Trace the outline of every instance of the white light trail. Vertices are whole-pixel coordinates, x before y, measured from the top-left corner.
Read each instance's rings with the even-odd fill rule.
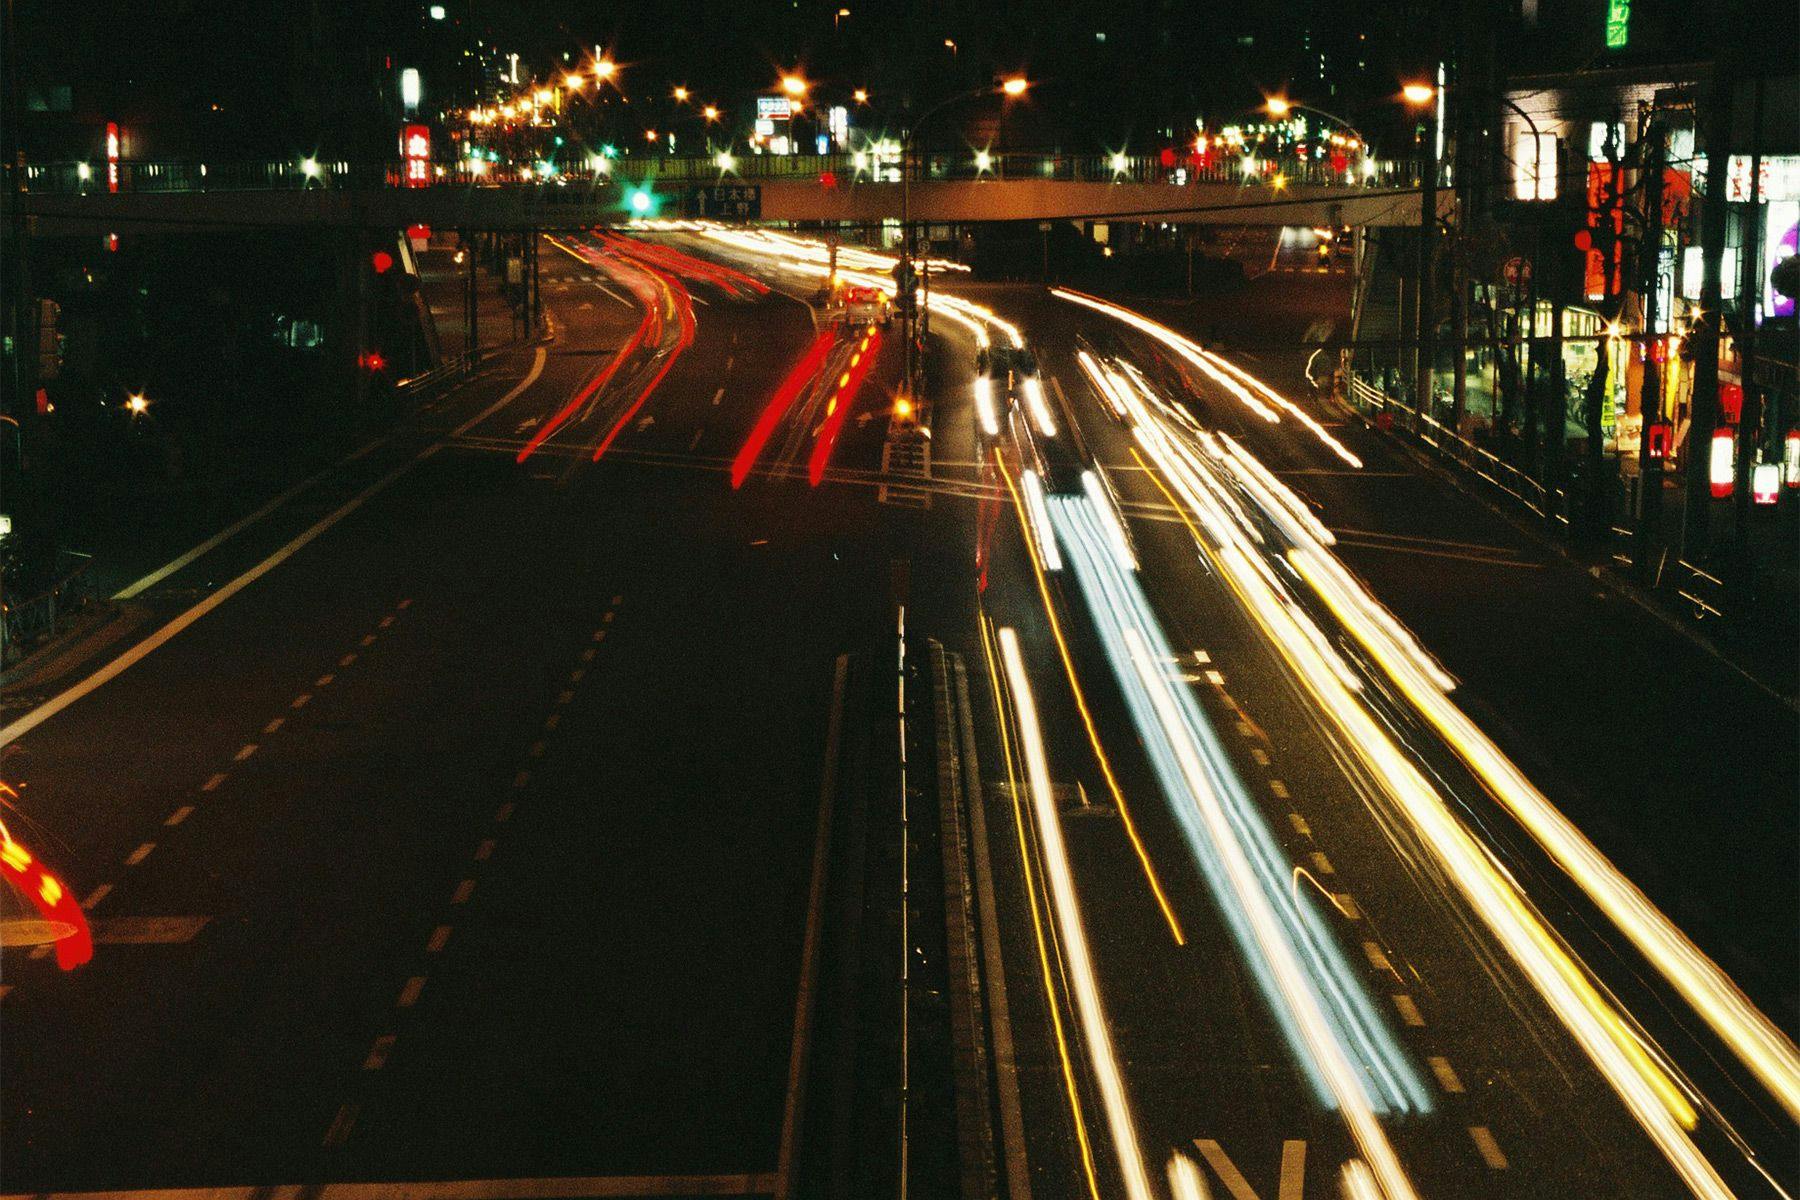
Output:
[[[1046,508],[1045,497],[1041,481],[1036,471],[1027,469],[1023,474],[1022,483],[1026,508],[1035,532],[1041,559],[1046,570],[1059,571],[1062,567],[1062,560]]]
[[[999,435],[1000,431],[994,399],[992,379],[986,375],[979,375],[974,378],[972,389],[974,402],[979,422],[985,435],[991,438]]]
[[[1079,1019],[1129,1200],[1151,1200],[1152,1194],[1093,968],[1062,834],[1040,726],[1016,631],[1009,627],[998,630],[999,645],[1013,705],[1036,822],[1044,852],[1045,873]]]
[[[1022,380],[1021,389],[1025,396],[1028,410],[1031,414],[1034,422],[1044,437],[1053,439],[1057,434],[1057,427],[1048,406],[1041,380],[1036,375],[1028,375]]]
[[[1093,470],[1083,470],[1082,475],[1082,486],[1106,534],[1108,544],[1112,549],[1119,564],[1123,569],[1134,571],[1138,570],[1138,563],[1111,494]]]

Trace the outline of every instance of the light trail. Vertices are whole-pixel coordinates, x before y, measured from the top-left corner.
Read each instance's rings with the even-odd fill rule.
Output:
[[[860,388],[873,363],[881,336],[871,327],[865,331],[846,371],[840,376],[833,397],[828,403],[826,418],[816,438],[809,460],[809,483],[816,488],[822,482],[828,461],[849,411]]]
[[[1062,288],[1051,288],[1051,294],[1110,316],[1135,328],[1163,344],[1242,402],[1261,418],[1272,423],[1279,422],[1279,415],[1268,405],[1273,404],[1306,428],[1338,457],[1353,467],[1361,468],[1362,461],[1319,422],[1297,405],[1223,357],[1207,350],[1171,329],[1130,310],[1084,293]]]
[[[1045,569],[1053,572],[1062,570],[1062,559],[1057,543],[1057,538],[1049,519],[1046,504],[1046,499],[1041,481],[1036,471],[1028,469],[1022,473],[1021,484],[1025,500],[1025,507],[1035,531],[1039,551]]]
[[[66,972],[90,962],[93,952],[92,933],[83,910],[64,884],[11,835],[4,823],[0,823],[0,876],[36,908],[49,928],[57,931],[54,944],[58,967]],[[0,782],[0,798],[9,803],[18,795],[9,785]]]
[[[1061,1006],[1054,1002],[1056,991],[1051,972],[1050,956],[1044,931],[1024,812],[1021,789],[1014,769],[1015,756],[1009,731],[1013,722],[1006,711],[1005,690],[1001,683],[991,619],[983,612],[979,617],[984,654],[999,731],[1016,836],[1042,980],[1065,1087],[1089,1193],[1093,1200],[1101,1200],[1093,1154],[1063,1023]]]
[[[1043,850],[1045,878],[1075,999],[1075,1006],[1127,1195],[1130,1200],[1151,1200],[1152,1194],[1122,1078],[1112,1047],[1111,1034],[1093,969],[1055,803],[1050,773],[1034,700],[1016,633],[1011,627],[999,629],[998,640],[1025,766],[1029,792]]]
[[[993,383],[991,377],[986,375],[976,375],[972,385],[972,393],[977,416],[983,432],[989,438],[998,437],[1000,433],[993,392]]]
[[[679,281],[652,268],[647,268],[662,285],[678,315],[679,330],[675,344],[668,349],[660,367],[652,378],[615,422],[593,452],[592,461],[598,462],[664,379],[680,356],[693,342],[696,330],[691,296]],[[660,334],[662,322],[659,314],[656,331]]]
[[[1377,1113],[1429,1111],[1429,1096],[1310,901],[1288,887],[1290,866],[1190,692],[1171,690],[1162,665],[1174,657],[1134,577],[1115,566],[1104,546],[1102,531],[1085,498],[1058,496],[1050,501],[1058,532],[1069,544],[1071,565],[1144,747],[1203,876],[1319,1101],[1340,1110],[1372,1161],[1382,1163],[1394,1196],[1410,1195],[1405,1175],[1375,1120]]]
[[[807,350],[785,377],[768,403],[734,461],[731,471],[731,486],[735,489],[741,487],[773,432],[802,390],[816,377],[836,343],[836,331],[827,330],[818,334]]]
[[[1226,512],[1200,455],[1176,452],[1161,430],[1139,426],[1139,441],[1208,532],[1198,545],[1336,730],[1342,747],[1363,763],[1437,860],[1470,907],[1529,980],[1690,1190],[1706,1200],[1721,1200],[1731,1192],[1685,1132],[1696,1120],[1691,1104],[1569,956],[1486,850],[1468,831],[1345,682],[1342,662],[1329,659],[1321,638],[1301,632],[1310,622],[1284,594],[1284,585],[1254,552],[1253,542]],[[1381,1164],[1371,1163],[1379,1180]]]
[[[1027,407],[1040,433],[1047,438],[1054,438],[1057,434],[1057,428],[1048,406],[1041,380],[1035,376],[1026,376],[1022,381],[1020,387],[1026,398]]]
[[[1177,946],[1186,945],[1185,935],[1161,884],[1104,748],[1077,674],[1049,589],[1034,531],[1030,524],[1019,488],[1015,485],[999,448],[995,447],[992,451],[996,468],[1004,483],[1019,525],[1047,622],[1051,630],[1068,683],[1091,748],[1152,894]]]
[[[1511,814],[1643,954],[1788,1112],[1800,1120],[1800,1057],[1793,1043],[1733,982],[1565,817],[1415,663],[1396,651],[1388,632],[1368,619],[1355,587],[1341,577],[1342,567],[1314,550],[1290,549],[1288,558],[1343,625]],[[1676,1111],[1693,1120],[1684,1098]]]

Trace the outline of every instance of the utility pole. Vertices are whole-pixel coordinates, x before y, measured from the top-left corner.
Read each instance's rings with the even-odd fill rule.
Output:
[[[1751,522],[1751,478],[1762,424],[1761,395],[1756,386],[1756,314],[1762,286],[1761,222],[1757,219],[1761,201],[1762,129],[1764,105],[1764,82],[1760,73],[1755,81],[1750,132],[1749,163],[1750,195],[1743,211],[1738,300],[1739,327],[1735,342],[1738,353],[1741,402],[1735,451],[1733,568],[1738,577],[1731,582],[1748,592],[1754,585],[1753,551],[1750,544]]]
[[[1437,213],[1437,113],[1438,93],[1434,86],[1431,100],[1423,105],[1423,134],[1420,145],[1420,219],[1418,237],[1416,304],[1418,355],[1416,369],[1416,402],[1418,411],[1423,415],[1431,413],[1435,359],[1435,318],[1433,312],[1433,258]]]
[[[1705,198],[1702,213],[1702,271],[1700,312],[1689,336],[1695,358],[1691,417],[1684,457],[1686,484],[1682,538],[1682,557],[1691,564],[1703,561],[1709,549],[1710,485],[1709,449],[1719,411],[1719,345],[1722,322],[1722,263],[1726,240],[1728,164],[1731,137],[1733,74],[1729,68],[1732,56],[1724,53],[1716,64],[1707,93]]]
[[[1655,559],[1661,524],[1662,461],[1653,454],[1653,426],[1660,421],[1662,410],[1660,374],[1653,339],[1643,361],[1639,397],[1640,435],[1639,439],[1637,524],[1633,540],[1635,564],[1641,584],[1653,584],[1657,574]],[[1655,339],[1659,315],[1658,300],[1663,224],[1663,180],[1666,156],[1666,130],[1654,111],[1640,136],[1642,168],[1645,174],[1645,228],[1641,251],[1642,303],[1645,333]]]

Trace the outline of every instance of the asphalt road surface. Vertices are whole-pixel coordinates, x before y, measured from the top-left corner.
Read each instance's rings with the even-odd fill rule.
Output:
[[[1496,592],[1542,569],[1441,528],[1396,525],[1442,488],[1295,389],[1278,423],[1110,315],[1028,288],[942,287],[991,308],[935,316],[929,449],[891,433],[898,335],[822,328],[806,299],[824,271],[811,247],[678,236],[635,251],[580,238],[543,247],[553,340],[514,353],[258,523],[145,591],[172,635],[87,692],[47,696],[0,732],[20,797],[8,823],[82,894],[100,942],[94,963],[70,974],[26,947],[5,952],[1,1186],[10,1192],[443,1180],[441,1195],[768,1194],[776,1185],[835,659],[890,652],[901,606],[909,651],[938,639],[970,665],[984,858],[993,883],[982,976],[1007,1195],[1182,1195],[1182,1177],[1236,1200],[1350,1195],[1523,1196],[1689,1194],[1647,1128],[1679,1128],[1680,1096],[1699,1110],[1675,1139],[1745,1196],[1795,1174],[1792,1122],[1476,778],[1467,756],[1315,597],[1271,613],[1248,598],[1298,572],[1234,559],[1205,514],[1237,512],[1262,548],[1302,515],[1252,511],[1258,482],[1190,500],[1179,456],[1207,443],[1173,411],[1232,435],[1343,539],[1343,559],[1383,596],[1382,554],[1428,570],[1491,571]],[[1648,1118],[1632,1110],[1528,967],[1535,954],[1597,984],[1635,1028],[1602,1041],[1658,1048],[1640,1075],[1681,1081]],[[1131,365],[1184,447],[1165,469],[1079,360]],[[976,332],[1002,346],[1015,328],[1042,361],[1041,390],[995,383],[996,434],[984,433],[973,385]],[[1390,742],[1483,864],[1461,873],[1370,754]],[[1064,473],[1046,498],[1025,477],[1050,459],[1099,468],[1116,496],[1136,568],[1120,568],[1101,501]],[[1472,895],[1500,889],[1551,933],[1518,950]],[[729,276],[653,256],[673,249],[730,265]],[[1303,608],[1324,635],[1284,643]],[[811,384],[783,387],[796,363],[812,361]],[[1409,498],[1354,506],[1389,483]],[[482,1192],[466,1180],[533,1179]]]

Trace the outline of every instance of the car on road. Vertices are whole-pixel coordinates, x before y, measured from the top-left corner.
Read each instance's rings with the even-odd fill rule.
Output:
[[[891,318],[892,304],[888,295],[880,288],[864,285],[853,285],[843,288],[836,302],[837,318],[847,323],[887,325]]]

